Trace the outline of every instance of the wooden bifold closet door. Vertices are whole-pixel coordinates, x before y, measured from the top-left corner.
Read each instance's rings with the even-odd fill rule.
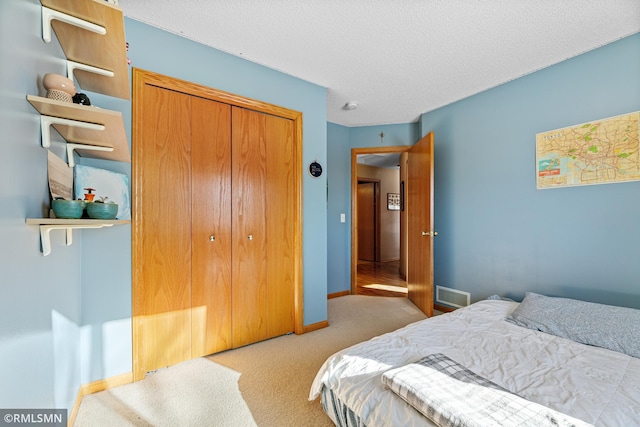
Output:
[[[231,296],[231,233],[232,229],[231,206],[231,152],[230,127],[231,106],[198,97],[190,96],[191,108],[190,114],[191,118],[191,242],[192,250],[191,283],[191,313],[192,317],[191,358],[217,352],[231,348],[231,307],[229,303]]]
[[[298,330],[301,316],[296,310],[300,296],[300,191],[295,120],[236,106],[177,90],[172,80],[170,88],[139,82],[146,74],[137,77],[134,69],[134,122],[139,128],[135,131],[133,170],[134,183],[133,260],[133,296],[134,380],[142,379],[147,372],[193,358],[252,343]]]
[[[292,227],[294,216],[293,207],[294,183],[292,156],[293,128],[290,120],[245,109],[234,107],[232,111],[232,194],[233,241],[232,246],[233,262],[232,278],[233,348],[293,331],[294,315],[292,303],[294,299],[293,288],[294,245]]]

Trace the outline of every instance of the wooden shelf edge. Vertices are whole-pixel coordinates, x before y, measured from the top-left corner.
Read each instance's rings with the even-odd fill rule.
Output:
[[[84,229],[96,229],[129,223],[132,221],[128,220],[107,220],[85,219],[71,219],[49,218],[27,218],[25,223],[33,225],[38,225],[40,230],[40,237],[43,256],[49,255],[52,251],[50,233],[54,230],[64,230],[66,233],[66,246],[71,245],[73,241],[72,234],[73,230]]]
[[[130,224],[132,220],[120,220],[116,219],[112,220],[90,219],[86,218],[74,219],[52,218],[27,218],[25,223],[32,225],[56,225],[69,226],[71,227],[75,225],[98,225],[102,224],[107,225],[115,225]]]
[[[104,126],[105,130],[98,130],[84,129],[70,125],[53,124],[52,125],[67,142],[100,147],[108,147],[114,149],[110,151],[100,151],[84,150],[80,148],[76,150],[80,156],[100,159],[125,162],[130,162],[131,158],[128,141],[124,127],[124,120],[121,112],[91,106],[87,106],[55,100],[33,95],[26,95],[27,100],[41,115]],[[43,129],[43,139],[47,136],[48,129]],[[46,144],[42,145],[47,148]]]
[[[94,106],[87,106],[48,98],[40,96],[27,94],[26,98],[31,105],[41,114],[56,117],[64,118],[98,124],[105,124],[106,117],[122,117],[122,112],[101,108]]]

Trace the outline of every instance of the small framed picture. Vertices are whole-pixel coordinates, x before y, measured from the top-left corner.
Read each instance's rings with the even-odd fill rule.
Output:
[[[387,209],[390,210],[400,210],[400,193],[387,193],[387,205],[388,203]]]
[[[131,215],[129,189],[129,181],[127,175],[106,170],[83,165],[76,165],[74,168],[74,177],[75,199],[83,199],[87,188],[93,189],[96,199],[101,198],[107,198],[118,205],[118,212],[116,218],[120,220],[131,220]]]

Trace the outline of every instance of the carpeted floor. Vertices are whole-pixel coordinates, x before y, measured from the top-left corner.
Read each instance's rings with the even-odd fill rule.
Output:
[[[329,427],[333,425],[322,409],[319,401],[308,401],[309,390],[316,373],[326,358],[337,351],[375,336],[388,332],[425,317],[407,298],[360,296],[351,295],[328,300],[329,327],[301,335],[288,335],[187,362],[161,370],[141,381],[84,397],[76,421],[75,426],[245,426],[276,427],[292,426]]]
[[[203,358],[198,358],[158,371],[154,374],[147,376],[144,380],[84,397],[76,419],[75,426],[217,426],[257,426],[238,388],[239,373],[228,368]]]

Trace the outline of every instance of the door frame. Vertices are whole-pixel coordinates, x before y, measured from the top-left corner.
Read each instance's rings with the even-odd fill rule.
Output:
[[[141,174],[136,159],[143,155],[142,148],[137,141],[142,139],[141,126],[136,125],[143,116],[142,111],[143,106],[140,101],[145,84],[179,92],[288,119],[293,122],[293,137],[294,141],[293,170],[302,171],[302,142],[303,116],[301,112],[244,97],[183,80],[138,68],[132,68],[132,75],[132,204],[132,348],[132,368],[135,381],[143,379],[145,374],[138,353],[141,337],[137,326],[140,318],[143,314],[144,303],[141,299],[139,290],[142,265],[137,261],[139,256],[138,249],[143,243],[139,234],[139,224],[144,214],[137,207],[139,203],[138,196],[143,191],[139,178]],[[299,173],[294,178],[294,213],[294,245],[296,256],[294,276],[294,332],[299,335],[305,332],[304,324],[303,273],[302,182],[303,174]]]
[[[351,264],[350,268],[351,286],[350,293],[353,295],[357,294],[357,277],[358,247],[357,238],[358,234],[357,225],[357,187],[358,183],[357,164],[357,156],[365,154],[377,154],[398,153],[407,152],[412,146],[385,146],[383,147],[377,147],[355,148],[351,149]]]

